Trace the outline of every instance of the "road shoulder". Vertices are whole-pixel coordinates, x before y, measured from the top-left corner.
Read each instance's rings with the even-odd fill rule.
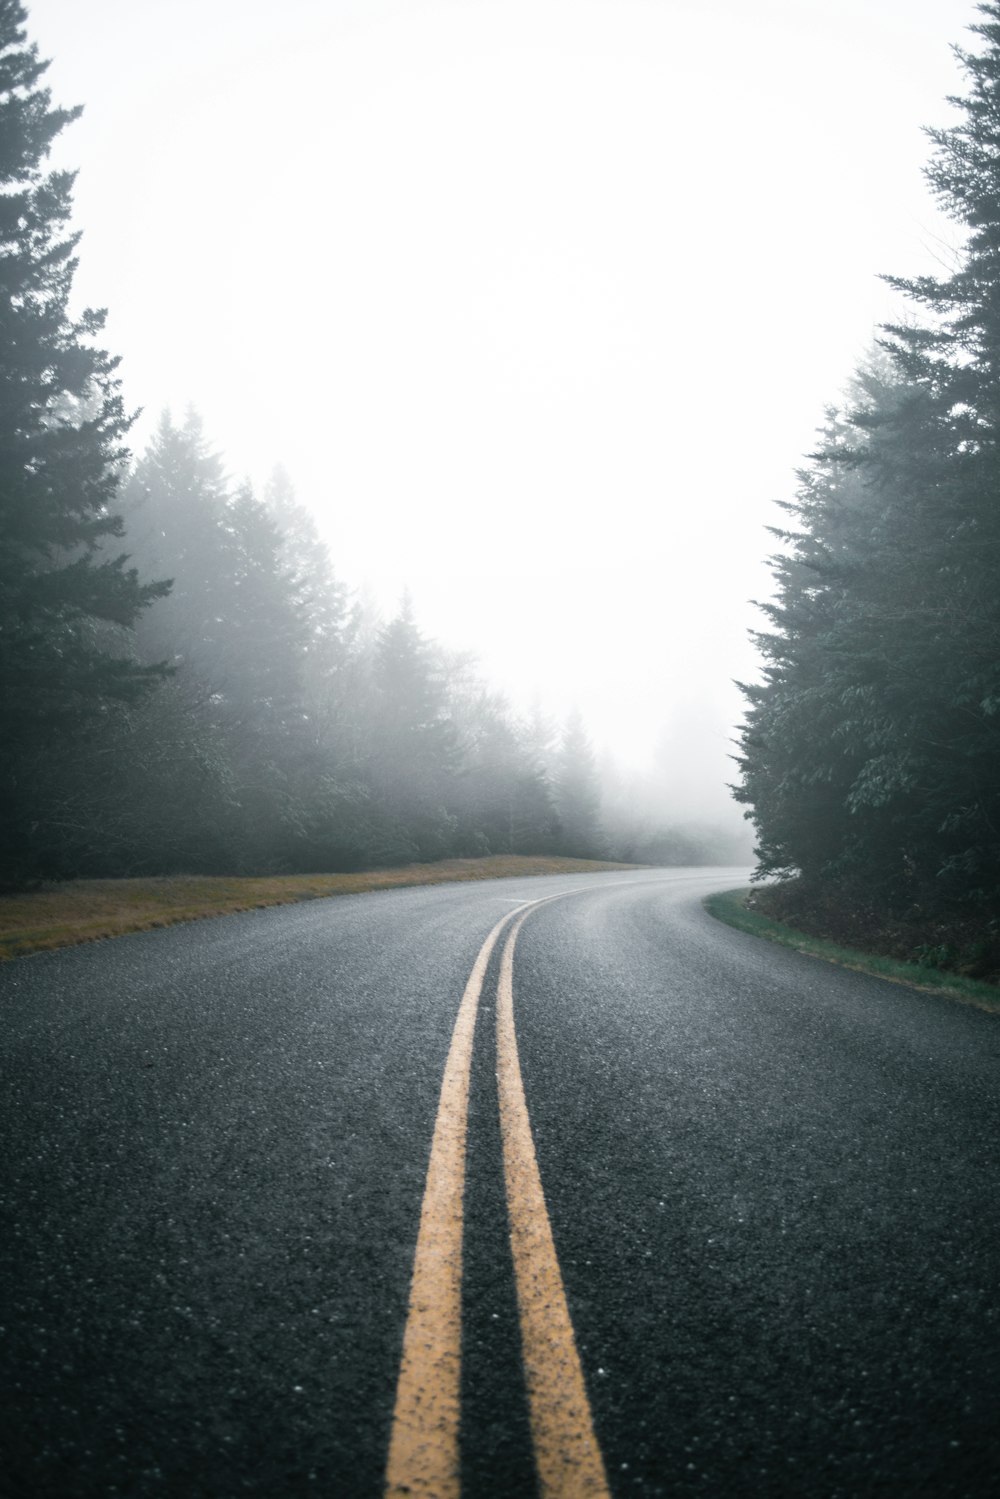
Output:
[[[899,961],[840,945],[795,929],[748,908],[746,900],[754,887],[741,887],[736,889],[713,893],[702,902],[706,911],[716,919],[744,933],[771,941],[830,963],[977,1008],[988,1013],[1000,1015],[1000,991],[994,986],[953,975],[946,976],[931,968]]]

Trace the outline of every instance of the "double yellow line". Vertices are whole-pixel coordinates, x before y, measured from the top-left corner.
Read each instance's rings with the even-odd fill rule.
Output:
[[[497,1071],[504,1170],[530,1420],[536,1465],[542,1499],[579,1499],[609,1495],[602,1457],[598,1447],[535,1156],[518,1055],[513,1012],[513,954],[520,929],[531,911],[572,891],[519,906],[496,924],[481,948],[464,991],[446,1063],[422,1207],[384,1488],[387,1499],[426,1495],[426,1499],[458,1499],[460,1488],[461,1287],[464,1184],[470,1074],[476,1018],[489,961],[504,930],[509,927],[501,958],[497,997]]]

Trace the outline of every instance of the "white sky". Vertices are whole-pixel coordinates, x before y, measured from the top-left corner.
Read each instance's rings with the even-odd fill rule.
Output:
[[[822,416],[893,306],[876,273],[930,270],[957,235],[934,211],[920,172],[929,150],[920,128],[952,118],[943,96],[964,88],[948,44],[968,41],[969,0],[409,0],[34,0],[28,31],[53,62],[48,78],[57,103],[86,105],[84,119],[63,134],[58,163],[78,167],[79,300],[109,307],[107,347],[122,355],[126,397],[147,412],[133,439],[138,449],[162,406],[197,406],[232,472],[261,482],[279,460],[319,519],[342,577],[391,605],[409,583],[423,627],[449,645],[476,650],[489,677],[525,702],[536,692],[558,714],[578,703],[601,746],[637,767],[658,751],[692,810],[718,799],[738,699],[729,679],[751,673],[749,597],[767,591],[765,533]]]

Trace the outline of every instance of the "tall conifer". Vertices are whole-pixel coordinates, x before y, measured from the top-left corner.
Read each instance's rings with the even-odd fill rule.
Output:
[[[0,699],[0,879],[60,871],[63,839],[50,824],[46,778],[54,736],[64,741],[115,700],[135,700],[159,675],[136,662],[122,631],[166,585],[141,583],[124,555],[108,556],[107,542],[122,532],[113,508],[128,424],[114,371],[118,362],[92,342],[104,325],[104,313],[88,311],[75,319],[68,310],[78,236],[68,232],[73,174],[43,170],[52,141],[81,111],[52,108],[49,90],[39,86],[47,65],[24,37],[25,10],[18,0],[0,0]]]
[[[760,638],[768,664],[764,683],[749,689],[750,710],[743,738],[743,799],[751,804],[760,835],[761,867],[844,884],[876,904],[930,910],[943,906],[990,909],[1000,894],[1000,185],[1000,4],[987,3],[972,31],[986,43],[980,54],[957,52],[971,83],[957,126],[928,132],[937,150],[927,175],[940,203],[966,233],[954,272],[946,277],[886,278],[919,308],[919,318],[883,330],[888,367],[862,377],[853,407],[803,477],[790,555],[778,561],[778,597],[767,611],[774,629]]]

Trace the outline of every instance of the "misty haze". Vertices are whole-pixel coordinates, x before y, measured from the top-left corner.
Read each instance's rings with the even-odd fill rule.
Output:
[[[1000,905],[1000,4],[953,0],[717,0],[0,0],[0,1002],[3,1006],[0,1490],[14,1499],[312,1494],[461,1499],[917,1494],[984,1499],[996,1488],[1000,1217],[995,1162]]]

